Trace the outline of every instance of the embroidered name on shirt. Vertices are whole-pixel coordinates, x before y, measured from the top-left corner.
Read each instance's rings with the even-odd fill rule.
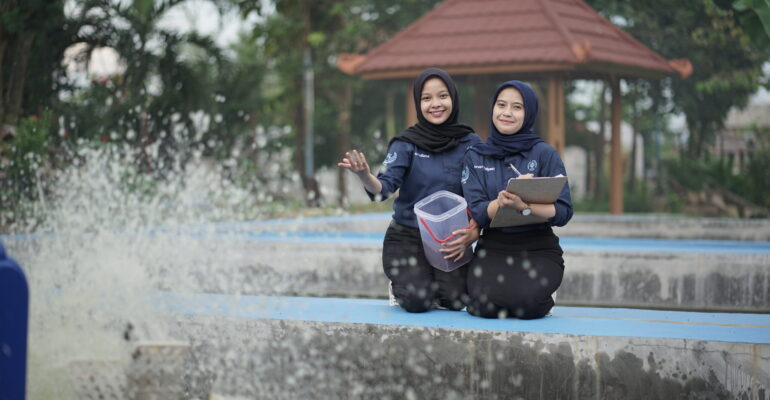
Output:
[[[482,169],[488,172],[489,171],[494,171],[495,169],[495,167],[486,167],[482,165],[474,165],[474,168],[477,169]]]
[[[415,152],[414,155],[418,157],[425,158],[430,158],[430,155],[422,153]]]

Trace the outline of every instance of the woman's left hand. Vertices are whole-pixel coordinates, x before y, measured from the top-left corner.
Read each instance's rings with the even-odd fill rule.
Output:
[[[471,218],[468,228],[455,231],[452,233],[457,235],[454,240],[442,244],[441,252],[445,253],[444,259],[451,259],[454,261],[458,261],[463,258],[464,253],[471,245],[474,242],[479,239],[480,229],[475,220]]]

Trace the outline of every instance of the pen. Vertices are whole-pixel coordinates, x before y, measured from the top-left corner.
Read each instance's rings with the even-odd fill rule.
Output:
[[[512,169],[517,175],[517,176],[521,176],[521,173],[516,169],[512,163],[509,163],[509,165]]]

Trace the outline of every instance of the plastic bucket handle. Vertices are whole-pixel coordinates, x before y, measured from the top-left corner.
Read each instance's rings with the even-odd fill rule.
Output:
[[[438,243],[444,243],[452,239],[458,235],[456,234],[452,234],[446,238],[442,240],[437,238],[428,225],[425,221],[424,218],[421,217],[419,218],[421,222],[433,239]],[[468,208],[465,208],[468,214],[472,219],[472,214]],[[468,229],[472,226],[470,224],[464,229]]]

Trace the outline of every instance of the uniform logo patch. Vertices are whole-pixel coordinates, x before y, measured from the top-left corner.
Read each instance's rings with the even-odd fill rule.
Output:
[[[394,153],[388,153],[385,160],[384,160],[382,164],[385,165],[389,164],[393,162],[397,159],[397,153],[393,152]]]
[[[461,183],[464,184],[466,183],[469,177],[469,169],[467,165],[463,168],[461,179]]]
[[[527,163],[527,167],[530,172],[535,171],[535,170],[537,167],[537,161],[535,160],[530,160],[528,164]]]

